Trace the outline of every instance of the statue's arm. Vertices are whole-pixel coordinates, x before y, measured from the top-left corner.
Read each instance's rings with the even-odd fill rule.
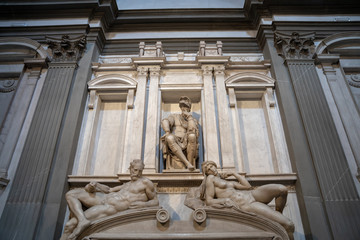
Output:
[[[129,208],[142,208],[147,207],[158,206],[159,204],[159,203],[155,189],[154,185],[150,180],[146,179],[142,182],[145,186],[145,193],[148,199],[148,201],[134,201],[131,203]]]
[[[109,189],[111,190],[108,192],[116,192],[120,191],[123,187],[125,185],[119,185],[121,186],[117,186]]]
[[[157,195],[154,184],[149,180],[147,178],[146,183],[146,194],[149,200],[145,203],[145,206],[148,207],[155,206],[159,205],[159,201],[158,200]]]
[[[161,125],[163,129],[165,132],[166,133],[170,133],[175,120],[174,121],[174,117],[175,116],[172,115],[168,116],[168,118],[166,118],[161,121]]]
[[[251,186],[249,182],[248,182],[244,176],[242,176],[239,174],[235,172],[232,172],[234,173],[230,173],[239,181],[234,183],[234,188],[238,190],[247,190],[251,188]]]

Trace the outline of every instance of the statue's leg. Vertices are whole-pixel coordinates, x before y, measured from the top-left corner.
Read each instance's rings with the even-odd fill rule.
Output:
[[[65,225],[63,233],[60,239],[61,240],[67,240],[70,235],[76,227],[78,222],[76,218],[77,217],[74,217],[70,219]]]
[[[285,207],[288,193],[287,189],[284,185],[278,184],[266,184],[268,185],[263,185],[252,191],[252,195],[254,196],[255,200],[262,203],[267,204],[272,201],[275,197],[275,203],[276,211],[278,211],[282,214],[284,207]]]
[[[196,165],[195,161],[197,157],[196,155],[197,151],[197,140],[196,135],[195,133],[191,133],[186,137],[188,137],[187,152],[187,158],[192,165],[194,166]]]
[[[90,208],[84,212],[85,217],[90,220],[94,220],[108,216],[117,213],[117,212],[114,206],[105,204],[106,205],[97,205]],[[89,220],[88,224],[87,222],[81,223],[80,221],[77,226],[73,232],[69,237],[69,239],[76,239],[81,232],[89,226],[90,226],[91,222]]]
[[[82,196],[85,195],[90,198],[89,193],[88,193],[83,189],[73,189],[66,193],[65,197],[66,199],[70,210],[75,216],[78,220],[80,222],[84,221],[88,221],[85,216],[82,208],[82,204],[80,200],[81,199],[85,197],[86,196]]]
[[[289,235],[289,236],[292,240],[294,230],[294,226],[293,222],[282,214],[278,212],[273,210],[272,208],[267,205],[260,202],[253,202],[245,209],[244,210],[263,216],[280,224],[283,226]]]
[[[180,146],[176,143],[175,136],[171,134],[169,134],[169,135],[165,137],[166,143],[167,141],[168,146],[171,150],[187,167],[190,171],[193,171],[195,169],[194,167],[188,160],[184,154]]]

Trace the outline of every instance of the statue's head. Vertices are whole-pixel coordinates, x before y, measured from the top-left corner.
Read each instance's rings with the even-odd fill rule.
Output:
[[[217,169],[217,164],[215,162],[211,161],[206,161],[202,163],[202,170],[203,174],[207,175],[205,176],[212,175],[216,175],[218,174]]]
[[[185,96],[181,96],[179,100],[179,106],[180,108],[184,107],[189,108],[190,111],[191,107],[191,101],[189,97]]]
[[[129,166],[130,172],[130,176],[132,181],[139,179],[142,175],[142,171],[143,171],[145,165],[144,164],[141,159],[134,159],[130,164],[130,168]]]

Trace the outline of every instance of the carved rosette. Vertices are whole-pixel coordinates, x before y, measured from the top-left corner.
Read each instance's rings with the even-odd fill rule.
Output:
[[[15,79],[8,79],[6,80],[0,81],[0,92],[7,93],[7,92],[11,92],[15,90],[17,85]]]
[[[360,74],[353,74],[348,77],[348,81],[349,85],[353,87],[360,88]]]
[[[204,209],[199,208],[197,209],[193,212],[193,218],[196,222],[200,224],[201,223],[205,221],[207,217],[206,212]]]
[[[167,210],[165,209],[159,209],[156,214],[156,217],[157,221],[163,224],[169,221],[170,217],[170,216]]]
[[[63,35],[61,39],[59,39],[47,37],[47,43],[52,51],[53,55],[53,57],[52,61],[55,62],[63,62],[78,61],[82,55],[83,52],[86,47],[86,36],[84,35],[77,38],[75,38],[71,39],[68,35]]]
[[[306,34],[300,34],[294,31],[291,35],[275,32],[274,37],[274,42],[277,49],[279,55],[286,59],[312,59],[315,52],[315,47],[314,43],[315,35],[314,33]]]

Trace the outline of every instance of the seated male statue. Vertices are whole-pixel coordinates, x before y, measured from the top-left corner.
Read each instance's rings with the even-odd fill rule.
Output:
[[[203,182],[200,188],[200,198],[205,201],[205,205],[220,208],[234,208],[238,210],[257,214],[265,217],[282,225],[288,233],[290,239],[293,239],[294,226],[293,222],[282,214],[287,198],[287,189],[285,186],[278,184],[269,184],[261,186],[253,190],[249,182],[242,176],[235,172],[229,173],[218,173],[216,163],[212,161],[205,161],[202,165],[203,174],[205,175]],[[275,197],[275,210],[268,205]],[[225,179],[233,175],[237,181],[230,181]]]
[[[157,206],[159,205],[154,185],[150,180],[142,176],[142,172],[144,168],[144,164],[141,160],[137,159],[130,162],[130,175],[131,181],[127,182],[122,185],[111,188],[105,185],[96,182],[92,182],[86,185],[84,189],[80,188],[71,190],[66,193],[66,198],[72,217],[65,225],[64,232],[60,240],[70,239],[74,239],[86,228],[91,225],[91,221],[115,214],[122,211],[129,209]],[[86,211],[83,211],[83,207],[88,208]]]
[[[191,100],[186,96],[181,96],[179,102],[179,106],[182,112],[181,114],[172,114],[166,118],[162,120],[161,125],[166,134],[161,137],[163,145],[163,157],[165,162],[166,169],[188,169],[192,172],[195,168],[196,164],[196,160],[198,157],[198,139],[199,133],[198,128],[198,124],[197,120],[193,117],[190,111],[191,109]]]

